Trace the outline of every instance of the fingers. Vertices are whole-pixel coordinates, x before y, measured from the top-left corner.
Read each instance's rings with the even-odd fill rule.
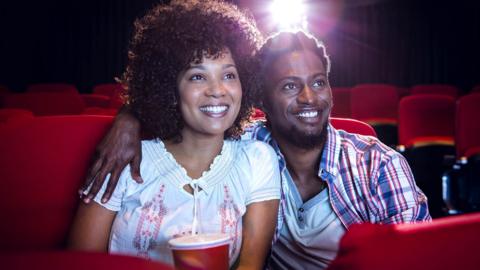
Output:
[[[117,166],[111,174],[111,175],[108,181],[107,187],[102,197],[101,203],[107,203],[110,198],[117,185],[122,169]]]
[[[140,170],[141,154],[139,154],[135,156],[130,163],[131,169],[131,175],[134,180],[138,183],[143,183],[143,179],[141,177]]]
[[[94,163],[90,168],[87,174],[86,180],[84,184],[78,191],[78,192],[80,196],[83,196],[84,191],[86,190],[95,179],[100,170],[103,163],[103,158],[96,158],[95,162]]]
[[[88,204],[97,194],[101,188],[104,182],[107,175],[111,170],[111,166],[107,166],[106,168],[105,165],[99,173],[98,173],[94,179],[92,186],[88,193],[83,199],[84,202]]]

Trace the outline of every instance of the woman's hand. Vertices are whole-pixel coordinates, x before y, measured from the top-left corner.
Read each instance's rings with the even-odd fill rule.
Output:
[[[83,201],[88,204],[97,194],[103,184],[107,175],[111,173],[106,190],[102,197],[102,203],[106,202],[110,199],[111,195],[117,184],[120,174],[125,167],[130,163],[132,178],[139,183],[143,182],[140,173],[141,152],[140,123],[128,110],[123,108],[116,117],[114,122],[110,130],[97,147],[93,162],[88,172],[85,184],[79,191],[81,197],[84,191],[91,185],[92,186],[88,193],[83,196]]]
[[[275,231],[278,212],[279,200],[268,200],[270,201],[265,201],[253,203],[247,206],[247,210],[243,218],[242,243],[237,270],[244,269],[263,269],[269,250],[270,250],[273,237]]]

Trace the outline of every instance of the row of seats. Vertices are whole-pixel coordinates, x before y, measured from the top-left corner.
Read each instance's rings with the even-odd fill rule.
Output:
[[[170,269],[166,266],[153,263],[137,258],[90,253],[59,251],[64,249],[65,239],[78,202],[77,189],[83,183],[87,167],[96,145],[110,126],[113,118],[106,116],[63,116],[31,117],[29,121],[18,123],[8,123],[0,127],[0,177],[2,181],[0,192],[0,210],[5,217],[0,224],[1,235],[0,240],[0,259],[3,269],[25,269],[29,268],[44,269],[81,269],[85,268],[96,269],[112,267],[120,269]],[[428,224],[398,225],[380,225],[364,224],[352,226],[341,241],[339,254],[329,269],[404,269],[413,265],[422,265],[423,269],[476,269],[480,262],[473,246],[480,240],[480,214],[438,219]],[[375,135],[374,130],[368,125],[356,120],[333,118],[331,123],[337,128],[367,135]],[[449,256],[437,256],[443,252]]]
[[[472,160],[469,166],[478,167],[480,163],[473,162],[480,153],[480,122],[476,119],[480,118],[480,94],[474,93],[455,100],[451,97],[438,95],[408,96],[401,100],[399,111],[399,147],[409,162],[418,185],[427,195],[432,216],[441,216],[451,211],[446,193],[450,193],[456,197],[465,197],[469,202],[464,204],[463,211],[478,211],[480,206],[480,200],[474,198],[473,190],[480,188],[480,182],[475,174],[470,175],[464,184],[465,188],[452,190],[444,183],[443,176],[446,170],[450,170],[451,166],[461,160]]]
[[[397,128],[399,113],[399,107],[401,102],[405,97],[436,94],[451,97],[455,99],[459,97],[460,90],[454,86],[437,84],[423,85],[417,85],[410,88],[402,88],[386,84],[363,84],[350,88],[332,88],[334,106],[332,110],[332,116],[337,117],[344,117],[357,119],[368,123],[374,126],[380,139],[387,144],[393,146],[398,144],[398,139]],[[480,90],[480,85],[472,89],[472,94]]]
[[[121,85],[116,83],[104,84],[96,85],[93,89],[93,94],[80,94],[75,86],[68,84],[55,83],[53,84],[36,84],[28,86],[26,92],[20,94],[12,92],[5,88],[0,96],[0,107],[29,109],[37,115],[73,114],[77,114],[81,113],[85,110],[92,114],[96,113],[110,115],[114,113],[116,109],[120,108],[123,103],[121,96],[123,89]]]
[[[0,125],[0,176],[2,180],[2,187],[0,191],[0,211],[5,217],[0,224],[0,231],[2,235],[0,239],[0,250],[37,250],[60,249],[64,246],[64,241],[78,201],[77,190],[83,182],[90,160],[97,144],[111,125],[113,118],[108,116],[55,116],[33,117],[29,120],[21,123]],[[333,119],[334,125],[352,132],[358,132],[368,135],[375,135],[373,129],[366,124],[355,120],[341,119]]]

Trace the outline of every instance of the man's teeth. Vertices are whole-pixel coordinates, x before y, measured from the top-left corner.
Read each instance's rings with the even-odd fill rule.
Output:
[[[309,111],[307,112],[301,112],[297,114],[300,118],[301,117],[307,118],[314,117],[318,116],[318,111]]]
[[[200,109],[202,112],[217,113],[221,113],[227,110],[228,108],[228,106],[223,105],[221,106],[206,106],[200,107]]]

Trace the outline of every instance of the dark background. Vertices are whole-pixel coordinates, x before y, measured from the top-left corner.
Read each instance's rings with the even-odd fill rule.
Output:
[[[325,1],[309,1],[310,29],[324,40],[332,60],[331,86],[351,86],[361,83],[389,83],[404,87],[424,83],[446,83],[456,85],[466,92],[474,85],[480,83],[480,1],[386,0],[359,0]],[[0,2],[0,82],[15,91],[22,92],[27,84],[43,82],[63,82],[75,84],[81,92],[90,92],[93,85],[100,83],[113,82],[113,78],[120,75],[125,65],[128,42],[134,20],[159,1],[145,0],[53,1],[4,1]],[[255,7],[269,1],[239,0],[234,2],[251,9],[263,30],[270,31],[263,24],[264,14]]]

